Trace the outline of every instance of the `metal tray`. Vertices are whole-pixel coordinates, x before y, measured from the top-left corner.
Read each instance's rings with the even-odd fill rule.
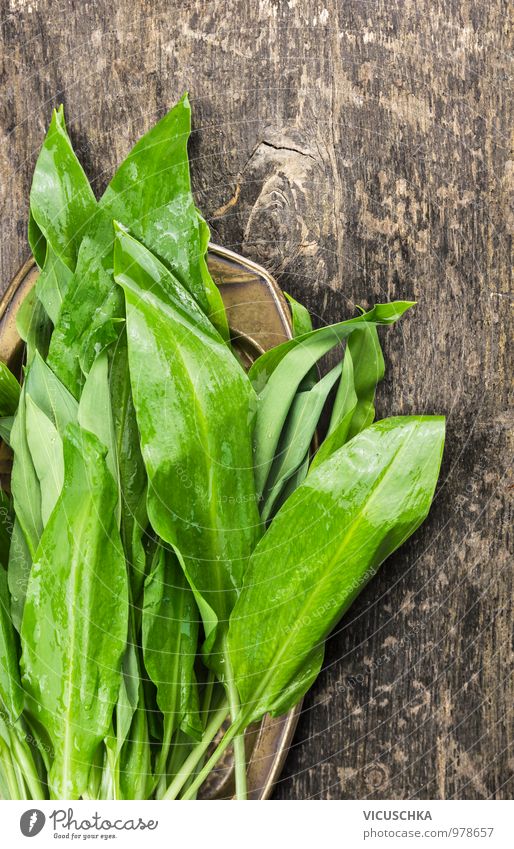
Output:
[[[248,368],[259,354],[291,337],[291,324],[288,306],[275,280],[260,266],[227,249],[211,244],[209,248],[208,261],[210,272],[220,289],[226,309],[234,345],[243,364]],[[269,799],[281,772],[297,725],[301,704],[285,715],[274,719],[268,716],[260,723],[247,731],[246,740],[248,763],[248,798],[255,800]],[[16,314],[20,305],[37,280],[38,270],[34,260],[30,258],[14,277],[0,301],[0,359],[8,364],[12,371],[20,376],[23,356],[23,343],[16,330]],[[231,798],[234,790],[232,757],[228,753],[226,758],[204,783],[201,796],[208,799]],[[10,450],[0,441],[0,478],[5,485],[9,482],[12,459]]]

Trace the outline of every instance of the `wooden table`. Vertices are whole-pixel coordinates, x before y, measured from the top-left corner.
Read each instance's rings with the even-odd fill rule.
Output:
[[[397,328],[383,333],[388,372],[379,394],[378,414],[446,413],[448,436],[440,490],[428,521],[364,592],[329,643],[325,670],[308,698],[277,798],[501,798],[509,796],[509,714],[514,700],[509,684],[512,573],[508,556],[511,483],[509,477],[508,353],[513,179],[509,102],[509,2],[500,0],[355,0],[312,2],[308,0],[118,1],[2,0],[3,71],[1,105],[1,278],[4,287],[27,254],[26,227],[31,173],[53,106],[64,102],[71,137],[98,193],[132,144],[187,88],[193,103],[195,128],[190,149],[196,198],[209,219],[215,240],[264,264],[287,290],[310,306],[319,324],[351,315],[355,304],[414,297],[419,305]]]

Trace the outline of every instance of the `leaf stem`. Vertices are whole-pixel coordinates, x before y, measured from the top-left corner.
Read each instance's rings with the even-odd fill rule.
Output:
[[[35,767],[32,756],[27,747],[25,740],[21,741],[18,735],[16,728],[9,729],[9,736],[25,783],[31,799],[38,800],[43,800],[45,796],[36,767]]]
[[[235,773],[236,797],[239,800],[247,800],[247,794],[246,753],[245,749],[244,727],[235,734],[233,742]],[[233,676],[230,660],[230,654],[225,646],[226,687],[229,701],[232,725],[237,724],[240,717],[240,703],[239,696]]]
[[[18,784],[10,753],[7,747],[3,747],[0,741],[1,758],[4,768],[4,773],[9,792],[10,800],[18,800],[22,798],[22,795],[20,790]]]
[[[100,798],[104,800],[113,800],[116,798],[115,781],[115,770],[113,770],[113,761],[109,749],[109,748],[104,739],[104,753],[100,792]]]
[[[193,772],[226,719],[229,713],[229,708],[225,702],[214,714],[206,727],[202,741],[198,745],[194,747],[165,793],[162,797],[163,800],[169,800],[176,799],[189,777]]]
[[[181,798],[187,800],[193,799],[206,778],[212,770],[234,738],[238,734],[244,726],[241,717],[236,724],[232,724],[228,729],[213,754],[199,773],[196,778]]]
[[[29,795],[27,790],[27,786],[22,773],[21,768],[19,764],[15,758],[12,758],[13,767],[17,782],[19,790],[19,794],[17,798],[20,800],[25,800],[29,799]]]
[[[158,758],[155,770],[153,790],[157,789],[158,793],[165,791],[167,779],[167,771],[166,766],[168,761],[172,739],[176,729],[173,724],[176,719],[177,701],[177,688],[175,687],[173,691],[173,695],[172,704],[168,706],[168,717],[164,716],[164,726],[163,743]]]

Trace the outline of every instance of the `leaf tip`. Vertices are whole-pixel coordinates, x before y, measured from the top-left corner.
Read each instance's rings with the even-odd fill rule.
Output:
[[[65,123],[64,108],[63,103],[54,108],[52,112],[51,126],[56,125],[61,128],[65,130]]]
[[[112,224],[113,222],[113,227],[116,238],[121,235],[128,234],[128,228],[120,222],[113,218]]]
[[[393,305],[396,309],[396,317],[393,318],[393,321],[402,316],[410,309],[416,305],[418,301],[410,301],[404,300],[406,301],[397,301],[393,302]]]

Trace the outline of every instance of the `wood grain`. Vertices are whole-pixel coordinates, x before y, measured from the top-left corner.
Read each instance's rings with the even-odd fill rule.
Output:
[[[416,311],[383,337],[389,374],[380,392],[379,413],[438,412],[448,415],[448,437],[441,486],[429,520],[365,591],[329,643],[325,670],[307,699],[277,798],[504,798],[512,795],[512,655],[511,482],[512,417],[509,413],[513,199],[511,19],[507,0],[347,0],[340,2],[216,0],[85,2],[72,0],[2,0],[2,85],[0,133],[1,277],[4,288],[27,254],[27,205],[31,174],[52,106],[63,101],[73,141],[98,193],[133,142],[188,88],[196,122],[190,151],[197,199],[211,223],[215,240],[264,264],[294,296],[304,300],[321,324],[351,314],[354,305],[392,298],[416,298]]]

